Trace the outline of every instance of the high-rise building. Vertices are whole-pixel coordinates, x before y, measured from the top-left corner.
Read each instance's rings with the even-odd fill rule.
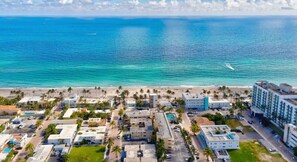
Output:
[[[251,109],[254,114],[263,114],[263,116],[267,118],[276,125],[283,129],[285,124],[290,123],[297,125],[297,93],[293,91],[292,86],[285,83],[280,84],[279,86],[269,82],[265,81],[259,81],[254,84],[253,89],[252,105]]]

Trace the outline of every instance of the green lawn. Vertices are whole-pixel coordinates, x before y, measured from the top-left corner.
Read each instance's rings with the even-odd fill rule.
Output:
[[[87,146],[73,147],[70,153],[70,162],[94,162],[94,161],[98,162],[102,162],[104,157],[104,153],[105,147],[104,145],[99,145],[101,146]]]
[[[231,161],[238,162],[271,162],[269,161],[278,162],[285,162],[285,160],[278,154],[272,154],[266,150],[267,149],[258,142],[254,141],[250,141],[248,142],[241,142],[240,145],[240,149],[236,150],[229,150],[228,152],[231,158]]]
[[[243,132],[245,133],[250,132],[255,132],[255,131],[252,127],[248,126],[243,126],[239,120],[233,119],[228,119],[226,122],[227,125],[232,129],[236,129],[236,127],[241,126],[243,128]]]

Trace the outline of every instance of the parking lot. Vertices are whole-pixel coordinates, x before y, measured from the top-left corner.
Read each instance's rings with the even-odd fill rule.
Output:
[[[38,118],[34,118],[34,117],[29,119],[29,117],[22,117],[18,120],[22,120],[22,122],[18,124],[13,124],[7,129],[6,133],[11,134],[16,134],[27,133],[29,137],[33,134],[34,134],[36,128],[35,127],[36,121],[37,123]]]
[[[175,143],[173,151],[170,153],[166,155],[168,155],[166,161],[171,162],[179,162],[188,161],[189,157],[191,157],[191,155],[182,136],[180,130],[181,129],[173,129],[176,125],[172,125],[172,130],[175,139]]]

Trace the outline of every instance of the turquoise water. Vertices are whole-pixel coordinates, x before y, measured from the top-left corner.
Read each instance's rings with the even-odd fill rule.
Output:
[[[257,80],[266,79],[276,83],[285,82],[297,86],[297,17],[244,17],[230,18],[226,17],[184,18],[63,18],[1,17],[0,22],[0,87],[44,87],[77,86],[119,86],[146,85],[150,86],[159,85],[170,85],[174,86],[189,85],[251,85]],[[225,64],[230,64],[235,70],[228,68]]]
[[[176,118],[176,116],[175,115],[171,113],[167,113],[166,116],[167,118],[171,120],[175,120]]]
[[[3,153],[9,153],[12,149],[13,148],[7,147],[3,150]]]

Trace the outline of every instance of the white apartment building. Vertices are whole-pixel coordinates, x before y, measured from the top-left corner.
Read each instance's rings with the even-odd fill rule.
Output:
[[[125,145],[125,147],[124,149],[126,157],[124,157],[124,162],[157,162],[156,151],[155,145],[153,144],[144,144],[142,145]]]
[[[155,118],[154,127],[157,128],[157,140],[159,139],[163,139],[165,144],[165,148],[169,150],[172,150],[174,147],[174,136],[171,129],[165,113],[155,113]]]
[[[293,148],[297,146],[297,127],[295,125],[291,124],[285,124],[283,139],[283,140],[289,147]]]
[[[226,99],[222,99],[218,100],[214,99],[211,97],[209,97],[209,102],[208,104],[209,108],[214,109],[214,108],[218,109],[216,108],[229,109],[230,107],[230,101],[229,101]]]
[[[77,105],[79,102],[80,97],[76,94],[70,94],[72,95],[68,95],[70,96],[64,99],[64,104],[66,105],[70,105],[68,106],[72,108],[77,107]]]
[[[127,111],[126,114],[128,118],[149,118],[151,117],[151,113],[150,110],[134,110],[130,111]]]
[[[206,125],[204,126],[200,126],[201,130],[200,137],[202,140],[204,144],[204,147],[208,147],[214,150],[229,149],[239,149],[239,137],[236,133],[232,132],[231,132],[230,128],[226,125]]]
[[[182,98],[185,103],[185,108],[188,109],[206,110],[208,110],[208,97],[200,94],[183,93],[182,96]]]
[[[76,136],[73,143],[78,144],[84,140],[91,144],[102,144],[104,141],[104,139],[106,131],[106,126],[101,126],[97,127],[81,127],[79,131],[78,131]]]
[[[292,123],[293,125],[297,125],[297,93],[293,91],[292,86],[285,83],[283,83],[278,86],[272,83],[265,81],[259,81],[254,84],[253,88],[252,105],[251,109],[254,114],[262,114],[278,127],[283,128],[285,124]]]
[[[158,95],[156,94],[149,94],[149,100],[150,108],[154,108],[157,107],[158,101]]]
[[[32,158],[31,156],[27,161],[28,162],[47,162],[53,149],[53,145],[40,145],[34,150],[34,154]]]
[[[150,118],[131,118],[130,121],[130,131],[131,139],[134,140],[146,139],[150,139],[152,134],[154,130],[153,128],[152,121]]]
[[[57,125],[56,128],[59,132],[59,134],[53,134],[48,137],[48,144],[51,144],[56,145],[61,144],[72,145],[73,141],[74,138],[77,130],[77,124],[67,124],[63,125]]]

